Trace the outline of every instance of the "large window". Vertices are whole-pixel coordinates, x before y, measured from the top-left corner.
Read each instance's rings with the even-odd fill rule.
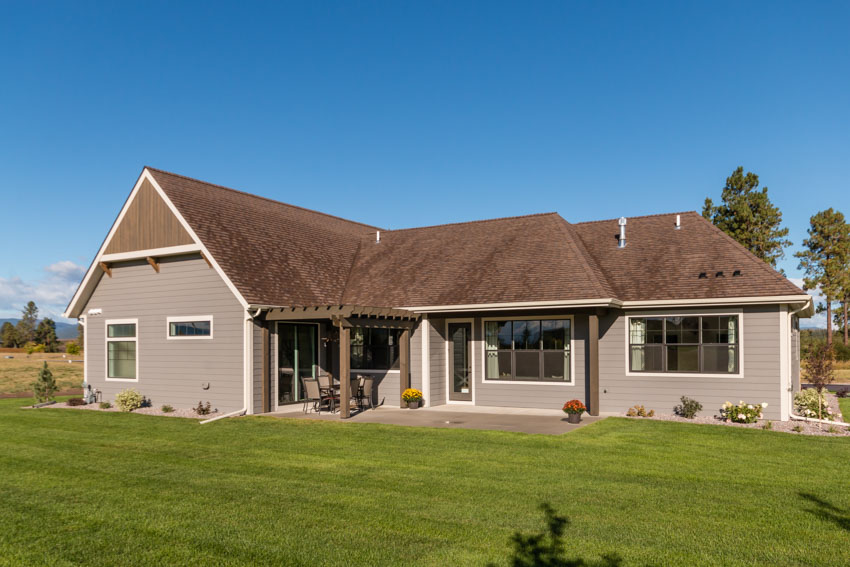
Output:
[[[168,339],[211,339],[213,336],[213,316],[209,316],[167,317],[168,333]]]
[[[485,321],[485,376],[487,380],[501,380],[567,382],[572,382],[570,366],[571,319],[545,319],[543,320]]]
[[[137,320],[122,320],[120,321],[106,321],[106,339],[107,379],[128,380],[138,380],[137,347]]]
[[[365,370],[399,369],[399,339],[403,330],[397,329],[363,328],[356,327],[351,329],[351,341],[350,360],[352,369]]]
[[[678,316],[629,318],[629,341],[630,371],[635,372],[729,374],[737,374],[739,365],[739,321],[736,315],[717,316]]]

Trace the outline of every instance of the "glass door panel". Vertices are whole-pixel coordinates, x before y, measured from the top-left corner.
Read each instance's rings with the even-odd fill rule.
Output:
[[[278,368],[277,399],[278,405],[293,403],[303,399],[302,384],[302,378],[316,378],[318,363],[318,328],[316,324],[278,323]]]
[[[449,394],[449,399],[456,401],[472,401],[472,371],[470,354],[471,324],[467,323],[449,323],[448,330],[450,343],[449,352],[450,383]]]

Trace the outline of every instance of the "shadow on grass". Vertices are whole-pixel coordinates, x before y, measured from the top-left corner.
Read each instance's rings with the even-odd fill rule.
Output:
[[[816,506],[807,510],[810,513],[821,519],[834,523],[840,528],[846,531],[850,532],[850,509],[842,510],[829,502],[813,494],[800,492],[799,495],[810,503]]]
[[[622,560],[617,554],[607,554],[597,561],[587,561],[581,558],[573,558],[567,557],[567,552],[563,539],[564,533],[569,524],[568,518],[556,514],[554,510],[548,503],[544,503],[540,507],[544,514],[545,528],[539,532],[530,534],[523,534],[517,531],[511,538],[513,552],[510,561],[511,567],[621,567]],[[489,566],[494,567],[495,563]]]

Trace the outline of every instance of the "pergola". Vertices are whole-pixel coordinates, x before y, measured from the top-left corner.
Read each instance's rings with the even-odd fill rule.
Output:
[[[335,326],[339,328],[339,364],[340,386],[340,418],[344,419],[350,417],[350,329],[355,328],[372,328],[401,329],[399,360],[400,380],[400,394],[410,387],[410,331],[419,317],[416,313],[402,309],[353,305],[320,305],[310,306],[272,307],[266,313],[266,321],[293,321],[327,319]],[[403,400],[400,407],[404,407]]]

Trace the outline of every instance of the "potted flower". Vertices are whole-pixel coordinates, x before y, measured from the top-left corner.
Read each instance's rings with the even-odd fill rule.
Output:
[[[579,400],[575,399],[565,403],[562,409],[568,416],[568,423],[579,423],[581,419],[581,414],[587,410],[586,406]]]
[[[417,389],[411,388],[407,388],[402,394],[402,399],[406,402],[409,409],[417,409],[423,396],[421,391]]]

